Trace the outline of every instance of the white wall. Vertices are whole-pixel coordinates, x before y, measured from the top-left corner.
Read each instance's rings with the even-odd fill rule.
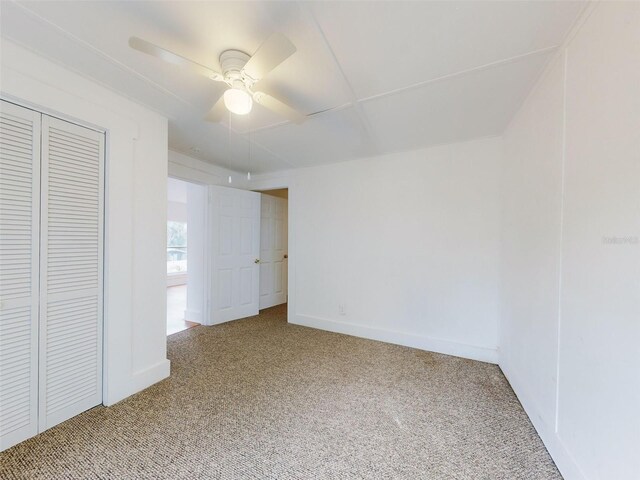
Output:
[[[187,203],[171,201],[167,201],[167,221],[183,222],[187,222],[188,215],[187,208]]]
[[[289,186],[290,202],[290,285],[289,322],[487,361],[496,361],[499,281],[499,204],[498,173],[501,151],[500,138],[477,141],[286,172],[280,180],[275,175],[255,177],[251,188]],[[340,304],[345,306],[345,315],[339,314]]]
[[[168,155],[169,165],[168,172],[171,177],[206,185],[218,185],[236,188],[246,189],[248,185],[246,174],[231,170],[208,163],[176,151],[169,150]],[[233,183],[227,182],[230,175]]]
[[[208,284],[205,280],[205,265],[208,258],[205,253],[206,247],[206,220],[207,188],[201,185],[187,183],[187,196],[188,252],[187,304],[185,314],[185,320],[200,323],[205,323],[205,289]]]
[[[500,364],[566,479],[640,479],[640,269],[640,56],[640,3],[600,3],[590,9],[505,133],[503,252],[503,303]]]
[[[105,370],[104,404],[112,404],[168,376],[170,363],[166,358],[166,266],[165,242],[157,239],[166,237],[166,208],[157,206],[166,205],[167,149],[167,119],[2,38],[1,45],[0,92],[9,99],[20,99],[48,113],[70,117],[107,129],[106,187]]]

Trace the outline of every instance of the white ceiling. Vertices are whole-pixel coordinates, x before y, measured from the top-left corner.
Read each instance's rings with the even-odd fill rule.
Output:
[[[169,117],[169,148],[239,171],[264,172],[341,161],[359,157],[472,139],[501,133],[581,11],[584,2],[483,2],[184,2],[2,2],[0,33]],[[222,85],[164,63],[128,48],[128,38],[135,35],[219,70],[218,55],[227,48],[240,49],[252,54],[273,31],[283,32],[297,46],[297,52],[268,75],[259,88],[281,97],[307,115],[318,112],[301,125],[291,124],[257,104],[249,117],[233,116],[222,124],[212,124],[201,120],[221,91]]]

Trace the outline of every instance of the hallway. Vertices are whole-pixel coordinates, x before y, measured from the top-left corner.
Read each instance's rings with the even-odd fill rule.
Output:
[[[178,285],[178,286],[167,287],[167,335],[171,335],[178,332],[182,331],[199,324],[184,320],[184,314],[186,309],[187,297],[187,285]]]

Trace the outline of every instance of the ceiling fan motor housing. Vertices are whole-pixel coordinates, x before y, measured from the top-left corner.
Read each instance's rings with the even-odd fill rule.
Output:
[[[251,57],[244,52],[237,50],[227,50],[222,52],[219,58],[220,65],[224,76],[224,81],[232,87],[238,88],[240,82],[248,89],[256,82],[241,71]]]

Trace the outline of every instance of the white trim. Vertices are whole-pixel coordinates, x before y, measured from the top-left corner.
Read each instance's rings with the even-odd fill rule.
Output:
[[[577,463],[564,445],[560,437],[555,431],[555,425],[550,425],[545,422],[541,413],[534,400],[534,396],[531,395],[515,370],[509,368],[505,362],[501,362],[499,366],[507,379],[518,399],[559,470],[565,480],[587,480],[587,476],[581,471]]]
[[[567,115],[567,81],[568,49],[564,48],[562,58],[562,122],[561,133],[562,137],[561,156],[560,189],[560,198],[558,244],[558,248],[557,273],[558,277],[557,290],[557,308],[556,351],[555,402],[554,431],[557,434],[559,423],[560,399],[561,358],[562,336],[562,327],[563,311],[562,313],[563,261],[564,241],[566,173]]]
[[[254,191],[260,192],[275,189],[288,189],[288,196],[287,203],[288,209],[287,224],[288,246],[287,295],[287,322],[296,324],[295,318],[296,282],[296,255],[295,230],[296,226],[294,213],[297,205],[295,184],[291,177],[289,172],[274,172],[257,176],[249,183],[248,188]]]
[[[204,271],[203,286],[203,299],[202,306],[203,310],[200,314],[200,324],[209,326],[214,324],[211,313],[212,309],[212,295],[213,287],[211,277],[213,275],[212,260],[212,253],[210,248],[206,248],[206,245],[212,245],[212,235],[211,212],[212,194],[211,189],[207,186],[205,191],[204,220],[204,236],[205,246],[203,254]],[[185,319],[188,319],[189,315],[185,310]]]
[[[170,362],[167,358],[139,372],[134,372],[133,377],[134,390],[137,392],[142,390],[168,377],[170,373]]]
[[[363,338],[439,353],[490,363],[497,364],[498,356],[497,348],[486,347],[461,343],[453,341],[403,332],[339,321],[297,314],[293,320],[289,319],[290,323],[353,336]]]
[[[179,273],[167,273],[167,287],[186,285],[188,277],[188,272],[183,272]]]
[[[133,373],[130,378],[130,383],[127,385],[118,385],[119,389],[113,389],[109,397],[104,397],[103,401],[103,405],[107,406],[111,406],[115,404],[137,392],[141,391],[170,376],[170,361],[165,359],[144,370]]]
[[[4,92],[0,92],[0,100],[31,110],[38,114],[45,115],[91,130],[104,134],[108,131],[104,128],[82,120],[75,117],[63,114],[55,110],[41,106],[32,102],[27,101]]]
[[[284,171],[267,173],[264,174],[254,175],[247,188],[254,191],[266,191],[275,189],[290,188],[291,179],[291,172],[287,170]]]

